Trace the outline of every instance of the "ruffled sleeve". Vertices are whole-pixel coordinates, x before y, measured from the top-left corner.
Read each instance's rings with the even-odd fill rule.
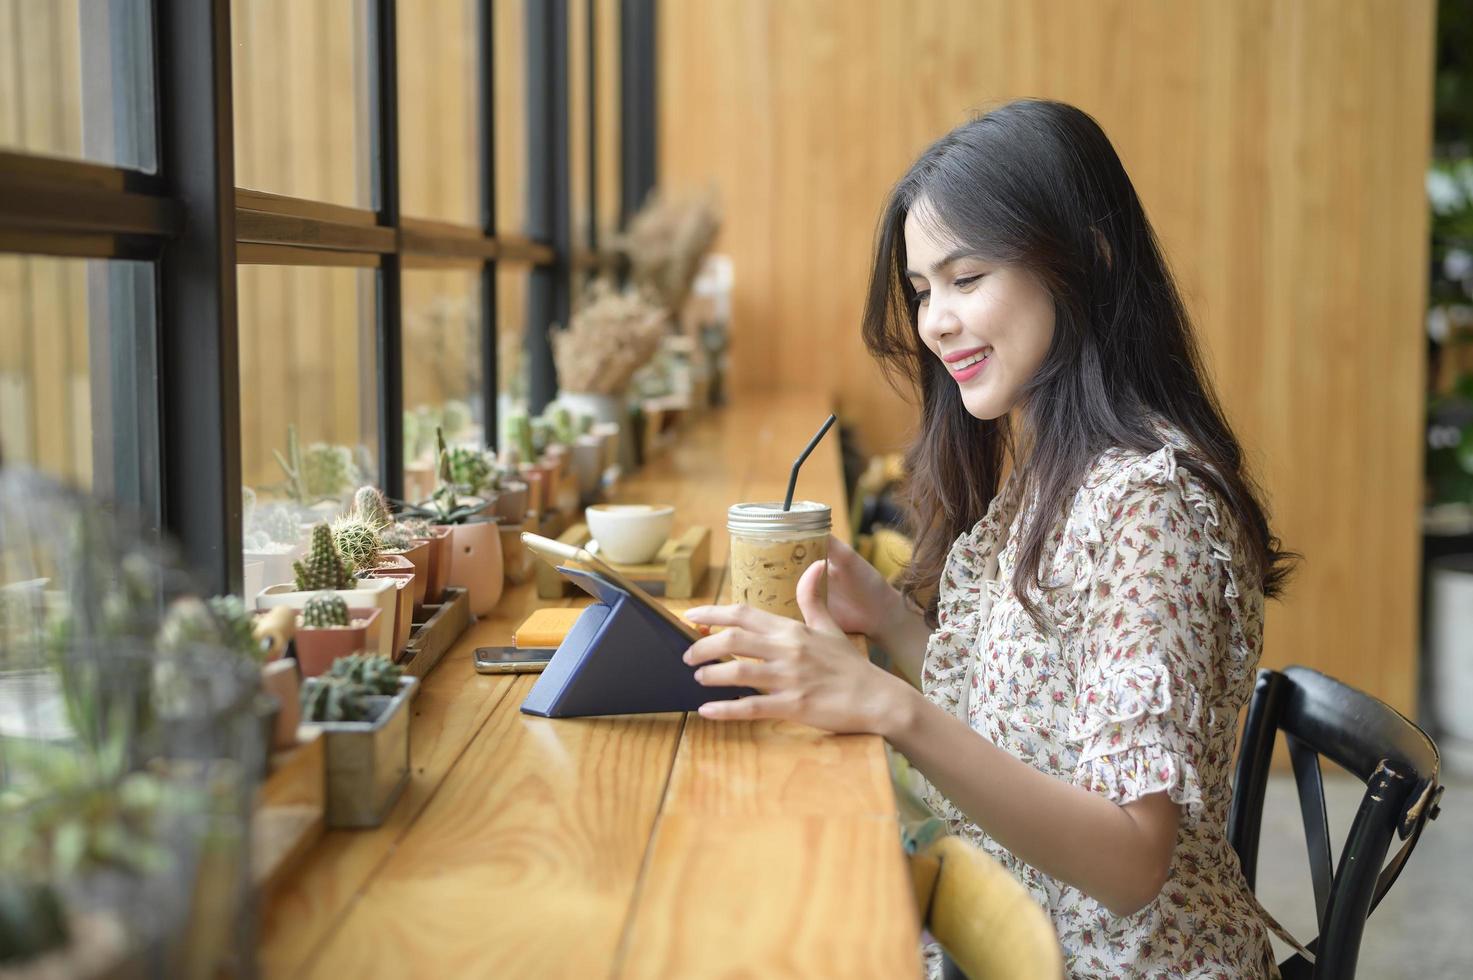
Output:
[[[1123,804],[1160,791],[1199,814],[1204,800],[1199,765],[1215,720],[1210,701],[1224,688],[1226,676],[1250,654],[1238,610],[1240,602],[1231,553],[1221,538],[1215,496],[1178,468],[1170,445],[1126,467],[1090,491],[1091,499],[1073,530],[1083,538],[1075,588],[1085,592],[1080,660],[1069,738],[1080,746],[1075,783]]]

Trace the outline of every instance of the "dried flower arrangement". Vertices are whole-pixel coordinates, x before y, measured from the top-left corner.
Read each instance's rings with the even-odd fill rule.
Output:
[[[679,312],[695,278],[703,258],[718,234],[721,223],[713,192],[677,197],[652,193],[631,220],[627,231],[613,240],[613,248],[628,257],[633,281],[639,286],[652,291],[673,315]]]
[[[561,390],[603,394],[623,394],[634,372],[654,356],[667,329],[668,314],[638,292],[621,292],[605,280],[597,280],[587,289],[587,302],[574,313],[567,329],[552,331],[550,336]]]

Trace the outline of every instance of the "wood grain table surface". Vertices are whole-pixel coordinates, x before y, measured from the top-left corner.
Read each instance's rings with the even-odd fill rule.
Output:
[[[262,915],[261,968],[267,977],[455,976],[554,977],[917,977],[919,930],[882,742],[874,736],[835,736],[786,722],[716,723],[681,713],[585,719],[542,719],[519,713],[536,675],[477,675],[471,661],[475,646],[509,644],[514,628],[539,605],[583,605],[589,600],[538,600],[532,583],[509,589],[493,615],[474,624],[425,681],[411,711],[411,782],[384,825],[368,831],[330,831]],[[618,486],[617,501],[675,503],[676,531],[700,523],[713,529],[712,569],[698,599],[667,603],[677,610],[724,597],[727,550],[725,510],[738,501],[781,499],[792,460],[828,412],[824,398],[777,395],[720,409],[692,423],[675,445]],[[831,503],[836,535],[849,533],[836,432],[830,435],[804,466],[797,497]]]

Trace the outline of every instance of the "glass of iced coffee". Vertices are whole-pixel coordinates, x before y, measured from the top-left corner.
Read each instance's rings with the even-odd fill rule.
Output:
[[[728,509],[732,601],[798,620],[803,619],[796,600],[797,584],[809,564],[826,558],[828,537],[831,527],[831,512],[828,506],[809,501],[795,501],[788,511],[778,502],[738,503]],[[826,572],[820,592],[826,598]]]

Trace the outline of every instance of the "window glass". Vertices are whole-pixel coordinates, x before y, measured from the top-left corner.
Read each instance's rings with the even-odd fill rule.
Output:
[[[480,272],[475,269],[416,269],[403,272],[403,344],[404,452],[406,497],[421,500],[433,490],[435,459],[435,429],[440,426],[448,442],[485,445],[483,427]]]
[[[147,0],[8,0],[0,3],[0,150],[72,158],[156,172],[151,5]]]
[[[367,3],[363,0],[233,0],[232,11],[236,177],[238,186],[294,197],[363,208],[375,207],[372,183],[369,113]]]
[[[417,0],[411,5],[400,5],[397,28],[398,52],[401,211],[406,215],[476,226],[482,225],[479,185],[478,69],[477,54],[479,27],[475,0]]]
[[[504,420],[513,409],[526,409],[528,397],[529,372],[525,346],[528,327],[528,299],[532,268],[520,263],[498,265],[496,274],[497,288],[498,387],[499,417]]]
[[[153,330],[155,312],[153,268],[150,263],[0,254],[0,456],[8,463],[22,463],[117,502],[152,527],[158,515],[139,511],[157,505],[158,443],[154,394],[158,384]]]
[[[526,227],[528,124],[527,109],[525,4],[517,2],[497,2],[492,5],[495,19],[494,28],[495,194],[497,234],[523,235]]]
[[[242,265],[238,271],[241,434],[246,595],[253,595],[284,567],[278,558],[301,546],[304,524],[333,516],[350,501],[353,490],[364,482],[378,483],[377,366],[375,326],[375,270],[352,268]]]

